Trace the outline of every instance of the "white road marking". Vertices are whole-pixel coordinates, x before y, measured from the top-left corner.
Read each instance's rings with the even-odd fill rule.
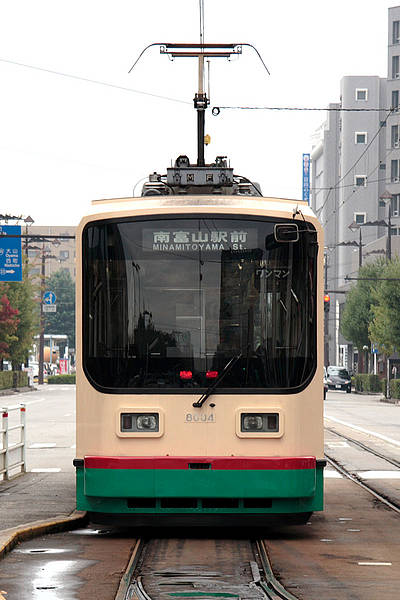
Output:
[[[392,566],[392,563],[390,562],[358,562],[358,565],[363,566]]]
[[[326,445],[331,448],[340,448],[349,447],[349,445],[347,442],[341,441],[337,441],[339,442],[326,442]]]
[[[360,471],[362,472],[357,472],[357,476],[365,480],[370,479],[400,479],[400,471]]]
[[[386,436],[366,429],[344,421],[331,417],[325,416],[324,418],[328,420],[332,421],[358,431],[386,441],[396,446],[400,447],[400,441],[395,440]]]
[[[29,446],[29,449],[37,449],[52,448],[56,447],[56,443],[34,443]]]
[[[325,469],[324,472],[324,478],[328,479],[329,478],[333,478],[337,479],[339,478],[343,478],[343,476],[337,471],[333,470],[329,470]]]
[[[61,468],[35,468],[30,470],[32,471],[30,472],[37,473],[52,473],[61,472]]]

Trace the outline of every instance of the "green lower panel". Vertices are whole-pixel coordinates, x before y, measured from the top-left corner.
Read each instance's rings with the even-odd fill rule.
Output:
[[[240,513],[278,513],[305,512],[323,509],[323,468],[318,466],[316,470],[227,471],[145,470],[122,470],[77,468],[77,510],[111,513]],[[238,499],[238,506],[229,508],[203,508],[201,500],[205,498],[229,498]],[[199,499],[195,507],[166,508],[162,507],[162,498],[182,499],[186,498]],[[128,500],[134,498],[154,499],[154,507],[128,508]],[[251,499],[271,499],[271,505],[260,508],[245,508],[246,500]]]
[[[84,494],[90,496],[117,497],[225,497],[258,498],[265,497],[274,498],[309,497],[315,494],[316,477],[314,469],[272,470],[217,470],[163,469],[85,469]]]

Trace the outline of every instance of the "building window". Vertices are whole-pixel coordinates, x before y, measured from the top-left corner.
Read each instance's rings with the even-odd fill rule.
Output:
[[[391,128],[391,144],[392,148],[396,148],[399,147],[399,125],[393,125]]]
[[[366,144],[367,142],[367,133],[365,132],[355,132],[355,143],[358,144]]]
[[[396,217],[399,216],[400,212],[400,194],[393,194],[391,200],[391,212],[392,216]]]
[[[393,79],[397,79],[400,77],[399,66],[400,65],[399,61],[400,57],[397,55],[392,57],[392,77]]]
[[[395,182],[395,183],[399,182],[399,160],[397,159],[391,161],[391,182]]]
[[[393,21],[392,26],[392,42],[393,44],[397,44],[400,43],[400,21]]]
[[[392,110],[397,112],[399,107],[399,90],[393,90],[392,93],[392,101],[391,108]]]
[[[357,88],[356,91],[356,100],[363,101],[367,101],[368,99],[368,89],[362,88],[364,89]]]
[[[355,175],[354,182],[355,186],[360,187],[366,187],[367,183],[367,177],[364,175]]]
[[[354,213],[354,222],[357,224],[364,224],[366,221],[366,213],[360,213],[356,212],[358,213]]]

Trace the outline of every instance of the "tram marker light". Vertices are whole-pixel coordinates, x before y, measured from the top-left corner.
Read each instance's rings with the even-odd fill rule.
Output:
[[[206,378],[209,379],[214,379],[218,377],[218,371],[207,371],[206,374]]]
[[[248,432],[252,431],[257,432],[279,432],[279,417],[278,413],[241,413],[241,432]]]
[[[180,378],[183,380],[191,380],[193,376],[192,371],[180,371]]]

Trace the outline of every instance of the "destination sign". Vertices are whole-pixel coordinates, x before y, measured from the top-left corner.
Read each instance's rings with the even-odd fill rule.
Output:
[[[174,230],[166,228],[154,230],[146,229],[143,230],[143,250],[157,252],[167,251],[171,252],[184,251],[202,251],[206,252],[228,250],[238,251],[255,248],[257,247],[257,229],[240,229],[242,228],[217,230],[204,229],[188,230],[190,229],[178,230],[175,226]]]

